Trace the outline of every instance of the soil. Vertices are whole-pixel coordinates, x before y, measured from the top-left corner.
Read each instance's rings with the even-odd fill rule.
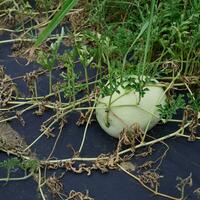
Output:
[[[30,155],[31,151],[30,150],[26,152],[23,151],[24,149],[27,145],[23,138],[7,123],[5,122],[1,122],[0,124],[0,149],[5,150],[3,151],[11,152],[15,154],[24,155]],[[0,67],[0,90],[1,88],[0,97],[0,105],[1,107],[5,107],[7,106],[7,102],[11,99],[11,96],[14,92],[15,94],[15,86],[10,77],[4,73],[3,67]],[[0,111],[0,121],[4,120],[3,115],[3,111]]]
[[[23,149],[27,147],[27,145],[25,141],[20,135],[20,134],[15,131],[8,123],[4,122],[2,122],[0,128],[0,148],[6,150],[16,153],[19,153],[21,155],[28,155],[30,154],[30,150],[27,152],[23,152]],[[0,121],[1,120],[4,118],[0,117]]]

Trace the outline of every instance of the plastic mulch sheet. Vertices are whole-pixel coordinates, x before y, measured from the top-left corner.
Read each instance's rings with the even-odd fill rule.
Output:
[[[65,194],[69,194],[71,190],[82,192],[84,194],[88,193],[90,197],[96,200],[153,200],[166,199],[163,197],[156,196],[145,188],[133,178],[120,170],[113,170],[103,173],[99,170],[93,170],[89,176],[86,172],[78,174],[64,169],[47,169],[46,173],[46,177],[55,176],[59,177],[62,184]],[[185,186],[185,193],[187,198],[191,200],[197,199],[197,194],[193,191],[200,186],[200,158],[199,160],[200,145],[199,141],[190,142],[183,138],[172,138],[166,141],[169,148],[159,168],[158,172],[160,176],[159,181],[159,191],[169,195],[180,197],[179,184],[176,188],[181,179],[177,177],[184,179],[191,175],[193,182],[192,186]],[[76,123],[79,118],[79,114],[75,112],[67,116],[67,123],[64,128],[59,139],[54,152],[51,158],[60,159],[70,158],[73,154],[72,146],[75,151],[79,148],[84,131],[85,125],[77,126]],[[81,155],[83,157],[95,157],[100,154],[112,153],[115,149],[117,145],[117,140],[107,135],[99,126],[97,122],[92,122],[89,126],[86,138]],[[0,182],[0,200],[37,200],[41,199],[37,184],[33,178],[31,178],[21,181]],[[13,119],[9,124],[17,134],[24,139],[28,146],[33,140],[39,136],[42,122],[52,115],[52,111],[48,110],[41,117],[32,113],[36,110],[31,110],[24,113],[22,116],[25,123],[24,125],[17,119]],[[12,78],[22,76],[30,72],[39,68],[39,64],[33,63],[27,64],[27,60],[11,57],[11,44],[0,45],[0,65],[4,65],[5,73]],[[57,124],[53,131],[54,137],[47,138],[46,136],[41,137],[31,148],[32,153],[39,159],[47,159],[52,149],[59,131]],[[139,170],[138,166],[140,166],[147,161],[156,159],[163,155],[167,148],[165,144],[158,143],[150,147],[153,149],[151,157],[133,156],[130,161],[132,164],[132,170]],[[168,123],[164,125],[157,125],[149,134],[154,137],[161,136],[172,132],[180,128],[174,123]],[[38,89],[38,95],[45,95],[48,90],[48,81],[46,76],[40,76],[37,81]],[[18,86],[20,95],[25,96],[29,94],[24,78],[14,79],[14,82]],[[19,177],[24,176],[24,172],[18,168],[10,170],[10,177]],[[59,199],[47,189],[43,189],[48,199]],[[53,77],[53,83],[59,81],[59,77],[60,69],[54,70]],[[0,152],[0,162],[12,157],[12,155],[8,155],[4,152]],[[0,167],[0,178],[7,176],[7,171]],[[139,150],[138,154],[148,150],[144,148]],[[181,118],[181,110],[177,116],[177,118]],[[7,36],[1,36],[3,40]],[[77,65],[77,71],[81,66]]]

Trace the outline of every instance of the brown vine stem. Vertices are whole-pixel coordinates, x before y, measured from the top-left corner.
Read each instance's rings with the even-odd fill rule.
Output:
[[[49,130],[60,118],[58,118],[54,120],[41,134],[28,146],[24,149],[24,152],[31,148],[38,140],[46,134]]]
[[[78,151],[79,153],[80,154],[82,150],[86,137],[88,127],[93,113],[95,109],[96,104],[95,102],[90,112],[90,114],[85,127],[82,140],[81,143],[81,144]]]
[[[38,105],[35,104],[33,104],[23,110],[21,112],[20,110],[20,115],[21,115],[25,112],[32,109]],[[0,123],[6,122],[11,120],[16,119],[18,118],[16,114],[15,116],[14,116],[0,120]],[[0,109],[0,111],[1,111],[1,110]]]
[[[172,133],[154,140],[144,143],[143,143],[136,145],[135,149],[138,149],[147,146],[152,145],[156,143],[160,142],[173,137],[183,137],[188,138],[190,137],[186,135],[182,135],[180,132],[184,129],[187,128],[190,124],[189,122],[182,127],[176,131]],[[109,158],[105,156],[105,157],[100,158],[96,157],[90,158],[89,156],[88,158],[84,157],[77,157],[65,159],[55,160],[49,160],[48,162],[44,161],[41,161],[41,163],[42,165],[49,164],[65,162],[74,161],[96,161],[98,159],[107,159]],[[132,148],[128,148],[124,150],[119,152],[119,155],[122,155],[131,151],[132,151]],[[196,139],[200,140],[200,137],[196,137]],[[199,117],[197,118],[200,118],[200,114]]]
[[[26,160],[31,160],[34,159],[28,156],[26,156],[22,154],[20,154],[11,150],[5,149],[4,150],[1,146],[0,151],[7,153],[9,155],[13,155],[17,157],[19,157]]]
[[[48,129],[44,129],[46,130],[42,132],[30,145],[23,150],[26,151],[31,147],[43,136],[48,132],[49,128],[51,128],[55,123],[59,121],[59,119],[60,119],[69,113],[73,110],[74,105],[70,105],[66,107],[64,107],[62,111],[63,111],[62,114],[59,115],[47,128]],[[81,100],[83,101],[79,101],[75,103],[75,107],[77,105],[81,105],[79,104],[82,103],[89,101],[86,99]],[[58,116],[56,115],[58,114],[54,115],[54,116]],[[54,106],[53,108],[55,108]]]
[[[47,159],[47,161],[50,159],[55,150],[57,144],[62,132],[64,125],[64,124],[62,121],[61,124],[60,129],[54,144],[52,149]],[[45,166],[44,173],[44,177],[46,177],[47,166]],[[44,181],[44,183],[42,185],[46,183]]]
[[[0,123],[6,122],[17,118],[16,116],[14,116],[4,119],[0,120]]]
[[[189,136],[181,134],[180,132],[186,128],[191,124],[189,123],[186,124],[182,127],[176,131],[172,133],[167,135],[151,141],[145,143],[141,143],[135,147],[136,149],[147,146],[152,145],[161,141],[163,141],[170,138],[175,137],[186,137],[188,138]],[[118,153],[120,154],[120,155],[128,152],[131,151],[131,148],[129,148],[124,150]],[[200,137],[196,137],[196,139],[200,140]]]
[[[134,175],[125,169],[119,164],[117,164],[120,169],[127,174],[133,178],[137,181],[145,188],[157,196],[163,197],[171,200],[184,200],[181,198],[175,197],[159,192],[151,188],[145,184],[140,180],[140,178],[135,175]]]
[[[39,166],[38,173],[38,177],[39,181],[38,179],[38,185],[41,196],[43,200],[46,200],[44,193],[42,189],[42,185],[41,187],[42,183],[42,181],[41,170]]]
[[[61,135],[63,128],[64,124],[63,122],[61,126],[58,134],[56,140],[52,149],[47,159],[48,160],[49,160],[54,152],[59,139]]]
[[[26,101],[22,102],[13,102],[15,103],[10,102],[6,103],[11,105],[14,104],[14,106],[7,108],[1,108],[0,111],[9,111],[18,107],[28,104],[32,104],[34,102],[30,101]]]

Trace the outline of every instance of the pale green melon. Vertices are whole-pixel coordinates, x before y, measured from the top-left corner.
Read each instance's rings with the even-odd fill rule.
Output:
[[[142,130],[149,130],[159,122],[160,120],[158,109],[156,106],[160,104],[164,105],[166,102],[166,96],[162,87],[158,86],[158,82],[145,86],[149,89],[145,93],[144,98],[143,96],[139,102],[139,93],[133,90],[125,91],[122,87],[118,87],[119,93],[115,92],[112,96],[111,101],[110,111],[107,113],[108,104],[110,96],[103,97],[99,97],[96,108],[96,117],[98,122],[104,131],[113,137],[118,138],[123,129],[131,127],[132,124],[138,123],[138,124]],[[107,121],[110,123],[108,127]],[[107,119],[108,116],[108,121]]]

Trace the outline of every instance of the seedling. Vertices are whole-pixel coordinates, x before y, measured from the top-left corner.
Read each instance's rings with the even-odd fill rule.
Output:
[[[57,38],[55,42],[51,44],[49,52],[39,51],[38,53],[38,57],[37,61],[44,69],[48,70],[49,74],[49,94],[53,93],[52,92],[52,71],[55,66],[58,54],[58,52],[62,39],[64,35],[64,29],[62,28],[60,36],[57,36]]]

